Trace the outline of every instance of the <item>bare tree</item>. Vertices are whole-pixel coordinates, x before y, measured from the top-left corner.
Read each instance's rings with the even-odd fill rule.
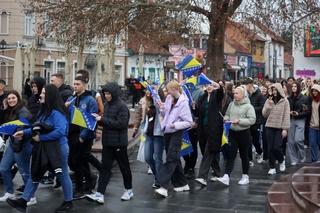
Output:
[[[160,45],[165,47],[172,43],[184,41],[180,38],[185,34],[191,34],[200,28],[201,23],[206,22],[209,28],[209,34],[207,56],[207,66],[211,68],[208,73],[209,77],[215,79],[221,79],[223,74],[222,71],[224,59],[224,48],[225,28],[228,20],[233,19],[242,23],[246,23],[258,21],[269,27],[280,35],[284,30],[288,30],[294,24],[295,28],[305,16],[314,19],[319,18],[320,4],[319,0],[254,0],[250,1],[238,0],[55,0],[53,1],[43,0],[28,1],[27,7],[42,15],[43,24],[42,29],[47,29],[47,32],[52,32],[57,39],[72,46],[77,46],[80,53],[86,45],[90,45],[94,39],[100,39],[114,36],[116,32],[125,29],[129,26]],[[48,35],[42,31],[43,36]]]

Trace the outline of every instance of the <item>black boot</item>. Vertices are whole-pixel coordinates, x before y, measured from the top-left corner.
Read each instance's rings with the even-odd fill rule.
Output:
[[[73,205],[72,201],[64,201],[55,211],[55,213],[64,213],[72,210],[73,209]]]
[[[9,198],[6,200],[9,205],[14,208],[21,212],[26,212],[27,205],[27,201],[22,198],[16,199],[11,199]]]

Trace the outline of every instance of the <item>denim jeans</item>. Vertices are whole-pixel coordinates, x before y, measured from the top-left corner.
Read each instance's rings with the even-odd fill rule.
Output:
[[[157,182],[158,180],[158,175],[163,162],[162,155],[163,157],[164,145],[163,136],[147,136],[146,139],[145,147],[144,148],[145,159],[147,163],[150,167],[155,177],[155,183],[158,184]]]
[[[13,151],[11,143],[8,146],[3,155],[3,157],[0,163],[0,170],[4,184],[4,185],[6,192],[10,193],[14,193],[11,169],[12,169],[12,166],[16,163],[25,185],[26,185],[27,182],[30,176],[30,161],[32,150],[32,146],[29,141],[24,141],[23,143],[23,147],[21,151],[17,153]]]
[[[315,129],[311,127],[310,126],[309,133],[309,139],[311,154],[311,161],[314,162],[318,161],[318,151],[320,144],[320,131],[319,129]]]
[[[57,174],[57,176],[62,186],[65,201],[70,201],[73,199],[73,195],[72,184],[69,174],[68,163],[69,147],[68,144],[61,144],[60,146],[61,160],[62,169],[62,173]],[[31,176],[30,177],[27,183],[23,194],[22,197],[24,200],[29,201],[34,195],[38,187],[39,183],[37,183],[33,182]]]

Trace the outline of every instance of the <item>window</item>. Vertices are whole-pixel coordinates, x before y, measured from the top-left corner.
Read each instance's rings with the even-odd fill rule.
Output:
[[[282,54],[282,48],[283,47],[279,46],[279,56],[283,55]]]
[[[9,32],[9,14],[7,12],[3,11],[2,13],[1,11],[0,20],[0,34],[8,34]]]
[[[65,75],[65,62],[57,62],[57,67],[56,71],[57,73],[61,73],[61,74]]]
[[[200,48],[200,38],[195,38],[193,44],[194,46],[192,47],[196,48]]]
[[[53,62],[51,61],[44,61],[44,76],[48,84],[50,81],[50,77],[53,72]]]
[[[207,49],[208,47],[208,39],[206,38],[202,38],[201,44],[201,48],[203,49]]]
[[[115,37],[115,43],[116,45],[120,45],[121,43],[121,34],[119,33],[117,33]]]
[[[35,23],[34,16],[31,14],[26,14],[25,19],[25,35],[28,36],[33,36],[34,34],[34,30],[33,32],[34,26],[34,21]]]

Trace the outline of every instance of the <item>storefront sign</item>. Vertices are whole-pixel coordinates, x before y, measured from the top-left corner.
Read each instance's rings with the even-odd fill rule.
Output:
[[[316,76],[316,74],[315,70],[309,70],[306,69],[302,70],[296,70],[296,75],[299,76],[308,76],[312,77]]]

